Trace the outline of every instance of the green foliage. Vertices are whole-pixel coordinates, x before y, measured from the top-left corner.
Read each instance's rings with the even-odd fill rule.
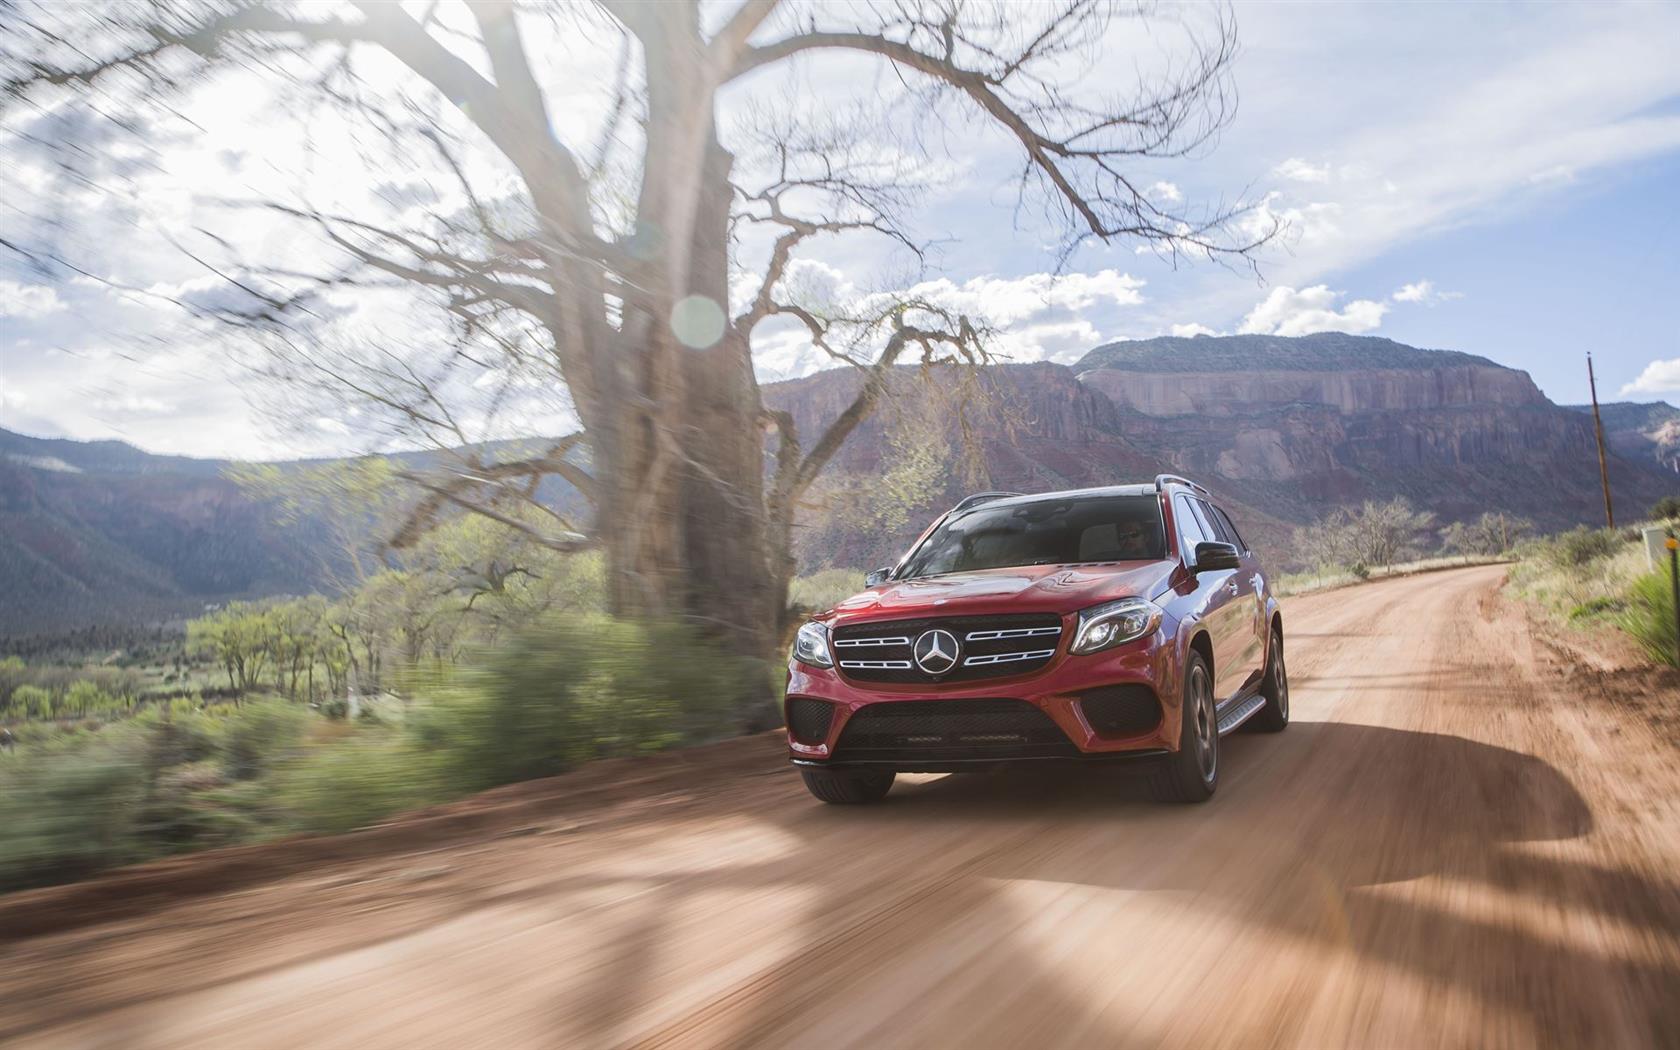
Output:
[[[8,710],[15,715],[25,718],[44,718],[51,717],[53,708],[53,696],[43,688],[33,685],[22,685],[14,689],[9,699]]]
[[[1569,613],[1569,619],[1573,621],[1585,620],[1626,609],[1627,604],[1625,600],[1614,596],[1594,596],[1574,606]]]
[[[1605,529],[1591,529],[1579,525],[1575,529],[1556,535],[1542,545],[1543,556],[1561,568],[1584,566],[1615,553],[1624,541],[1613,531]]]
[[[377,728],[362,728],[324,744],[281,771],[274,792],[289,827],[313,833],[337,833],[364,826],[395,813],[449,796],[440,774],[441,757],[420,749],[406,736]]]
[[[1640,577],[1635,581],[1629,595],[1627,607],[1620,619],[1621,626],[1641,647],[1654,662],[1676,666],[1676,623],[1671,582],[1666,572],[1661,571]]]
[[[92,734],[89,740],[0,760],[0,889],[78,878],[106,866],[143,859],[149,852],[141,836],[141,815],[149,793],[149,747],[143,727]]]
[[[275,700],[247,703],[223,722],[221,734],[221,771],[231,781],[256,779],[282,761],[301,744],[311,718],[307,708]]]
[[[594,617],[561,616],[521,633],[479,667],[457,674],[438,701],[416,719],[415,732],[424,747],[446,752],[449,776],[459,789],[471,791],[503,783],[557,774],[589,759],[640,753],[723,736],[738,729],[745,708],[763,691],[764,664],[734,656],[689,629],[675,625],[645,625]]]
[[[1664,497],[1656,502],[1651,509],[1650,515],[1653,520],[1662,521],[1669,521],[1680,519],[1680,496],[1671,496]]]

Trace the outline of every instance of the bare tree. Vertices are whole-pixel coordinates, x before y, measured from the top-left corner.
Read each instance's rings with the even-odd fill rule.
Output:
[[[916,301],[874,302],[874,310],[827,316],[786,294],[790,263],[824,238],[878,236],[918,257],[927,246],[906,219],[925,188],[913,169],[875,163],[860,130],[895,135],[894,147],[931,157],[921,132],[960,121],[964,134],[1002,135],[1018,155],[1020,200],[1060,224],[1065,254],[1085,240],[1132,239],[1174,257],[1245,259],[1275,231],[1243,231],[1240,205],[1197,208],[1150,198],[1133,170],[1141,159],[1183,155],[1206,143],[1232,114],[1233,23],[1219,11],[1211,33],[1195,34],[1174,7],[1166,19],[1184,26],[1185,55],[1123,96],[1087,88],[1111,30],[1158,16],[1149,6],[1078,0],[1028,5],[929,0],[818,5],[745,0],[731,7],[684,0],[548,4],[493,0],[453,3],[153,2],[127,6],[13,8],[0,38],[0,76],[14,105],[59,105],[67,91],[109,113],[166,99],[231,67],[254,71],[317,105],[309,119],[352,121],[385,137],[391,161],[445,173],[463,207],[346,215],[306,204],[266,201],[272,212],[313,232],[336,263],[313,269],[242,260],[220,264],[245,299],[200,309],[263,334],[292,383],[320,385],[399,422],[406,435],[442,446],[469,445],[458,469],[417,479],[427,493],[396,539],[407,540],[449,507],[489,515],[555,549],[605,548],[614,610],[638,616],[688,615],[725,629],[741,649],[763,651],[785,604],[792,507],[881,398],[898,364],[985,361],[984,325]],[[462,373],[493,359],[497,376],[549,374],[571,401],[582,435],[512,461],[474,451],[454,402]],[[754,330],[774,317],[804,325],[814,346],[866,374],[855,400],[820,435],[798,435],[789,416],[765,410],[749,350]],[[320,335],[322,294],[352,288],[398,288],[434,296],[454,323],[445,347],[346,347]],[[902,87],[891,122],[786,119],[819,109],[766,72],[827,54],[874,62]],[[620,60],[610,99],[593,134],[565,137],[546,59],[554,41],[584,33]],[[590,522],[555,514],[541,527],[507,501],[540,502],[541,481],[558,474],[590,500]],[[741,310],[729,316],[731,261],[754,278]],[[736,138],[723,121],[725,91],[733,111],[758,114]],[[367,75],[369,56],[402,71],[397,86]]]

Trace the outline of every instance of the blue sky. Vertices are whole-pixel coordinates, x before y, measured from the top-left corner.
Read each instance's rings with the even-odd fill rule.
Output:
[[[895,284],[988,316],[1002,332],[999,348],[1017,359],[1071,360],[1103,340],[1180,332],[1348,330],[1480,354],[1529,372],[1554,401],[1585,400],[1584,352],[1594,351],[1604,399],[1680,400],[1680,4],[1310,4],[1266,3],[1236,7],[1243,50],[1235,71],[1242,107],[1214,147],[1189,160],[1138,165],[1139,180],[1190,201],[1239,196],[1290,223],[1290,235],[1260,257],[1261,277],[1202,263],[1171,269],[1133,243],[1083,247],[1060,269],[1042,226],[1017,227],[1010,181],[1019,164],[1012,144],[996,136],[951,134],[931,161],[940,181],[918,214],[921,232],[951,241],[926,268]],[[298,161],[298,137],[276,110],[259,117],[262,84],[223,83],[183,106],[203,130],[164,126],[145,144],[113,140],[103,148],[106,173],[140,174],[119,193],[115,178],[80,191],[62,247],[80,266],[145,292],[119,292],[64,273],[41,274],[0,255],[0,425],[36,434],[125,438],[154,451],[261,458],[357,449],[355,428],[328,412],[304,427],[276,423],[273,387],[251,382],[252,349],[228,331],[185,318],[157,296],[213,299],[226,284],[182,255],[176,243],[196,225],[230,232],[262,257],[308,259],[317,246],[233,215],[213,202],[231,186],[312,188],[329,197],[359,185],[348,148],[320,121],[309,131],[325,165]],[[794,276],[817,295],[843,298],[880,290],[901,264],[869,243],[840,243],[802,261]],[[741,92],[770,96],[796,82],[820,105],[887,88],[882,77],[819,61]],[[0,236],[18,236],[48,183],[15,140],[2,140],[12,195],[0,208]],[[771,325],[754,341],[764,379],[800,374],[819,364],[798,330]],[[1134,26],[1119,26],[1087,76],[1122,83],[1140,46]],[[583,54],[552,87],[572,100],[597,94],[611,72]],[[369,301],[342,304],[351,326],[387,323],[401,308]],[[550,430],[564,419],[564,411],[526,418],[522,425]]]

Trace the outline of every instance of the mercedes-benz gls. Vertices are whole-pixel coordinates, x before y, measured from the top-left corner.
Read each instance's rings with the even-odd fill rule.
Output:
[[[1151,761],[1150,785],[1161,800],[1203,802],[1218,788],[1220,737],[1246,723],[1274,733],[1288,725],[1289,705],[1281,613],[1268,576],[1230,518],[1205,489],[1183,478],[1163,474],[1152,483],[1040,494],[984,493],[969,497],[934,522],[894,567],[869,573],[864,590],[800,627],[790,660],[785,712],[790,753],[812,795],[828,803],[868,803],[885,798],[898,772],[953,772],[1016,762],[1130,760]]]

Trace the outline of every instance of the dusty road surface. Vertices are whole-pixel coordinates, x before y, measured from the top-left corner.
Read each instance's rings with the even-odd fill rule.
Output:
[[[1400,579],[1285,602],[1296,721],[1286,734],[1228,737],[1220,795],[1204,807],[1163,807],[1114,772],[910,778],[879,809],[827,809],[807,797],[766,737],[504,790],[435,816],[364,836],[190,858],[79,889],[37,892],[0,901],[0,1043],[31,1047],[904,1046],[1304,1046],[1479,1047],[1680,1045],[1680,787],[1675,748],[1614,674],[1574,670],[1497,595],[1503,570],[1493,566]]]

